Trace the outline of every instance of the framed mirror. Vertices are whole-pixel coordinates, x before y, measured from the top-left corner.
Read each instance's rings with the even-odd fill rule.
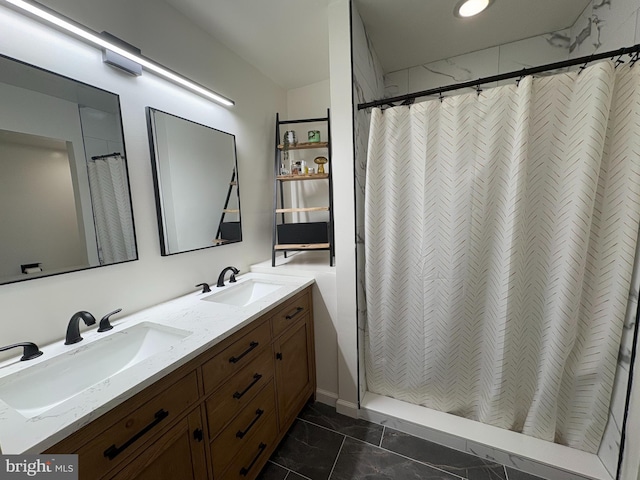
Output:
[[[242,241],[240,211],[240,201],[235,139],[233,135],[147,106],[147,118],[156,200],[161,251],[163,256],[175,254]]]
[[[0,192],[0,284],[9,283],[129,261],[138,259],[120,109],[119,97],[112,93],[25,63],[0,55]]]

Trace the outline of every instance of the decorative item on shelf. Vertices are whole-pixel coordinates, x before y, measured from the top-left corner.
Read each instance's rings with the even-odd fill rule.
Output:
[[[283,144],[285,149],[288,147],[292,146],[296,146],[298,142],[297,141],[296,133],[293,129],[284,133]]]
[[[294,130],[286,131],[283,136],[283,156],[281,166],[281,175],[287,175],[290,171],[293,175],[293,162],[292,162],[289,170],[287,170],[286,166],[289,162],[289,147],[297,145],[297,138]]]
[[[314,158],[314,164],[315,162],[318,166],[318,174],[324,174],[325,172],[324,166],[328,161],[326,157],[321,156]]]
[[[315,173],[315,168],[313,167],[308,167],[308,174],[310,175],[314,175]]]
[[[316,130],[312,130],[308,131],[308,142],[311,143],[316,143],[320,142],[320,131]]]

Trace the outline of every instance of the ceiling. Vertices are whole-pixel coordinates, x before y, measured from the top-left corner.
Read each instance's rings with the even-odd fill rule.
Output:
[[[498,0],[487,10],[475,18],[463,19],[454,17],[453,10],[458,0],[354,0],[384,71],[390,72],[490,47],[565,28],[573,24],[590,0]],[[327,7],[331,0],[165,0],[226,46],[284,88],[292,89],[327,79],[329,74]]]

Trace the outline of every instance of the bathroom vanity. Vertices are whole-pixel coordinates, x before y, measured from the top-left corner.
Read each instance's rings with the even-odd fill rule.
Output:
[[[177,328],[189,328],[193,333],[172,346],[133,367],[129,375],[121,373],[22,423],[28,431],[17,434],[15,443],[28,442],[33,445],[27,450],[15,445],[19,452],[78,453],[80,478],[89,480],[108,479],[250,479],[256,477],[305,404],[316,393],[311,279],[278,277],[284,284],[248,305],[234,306],[229,303],[245,301],[228,295],[225,300],[220,295],[241,290],[249,284],[241,280],[213,294],[192,294],[137,314],[128,322],[147,321],[164,311]],[[133,370],[149,379],[123,391],[118,385],[118,375],[131,377]],[[82,399],[97,403],[101,395],[103,406],[90,411],[81,407]],[[17,426],[18,418],[14,415],[12,420],[0,419],[0,431]],[[47,433],[46,424],[56,417],[60,423],[56,431]],[[41,439],[25,439],[29,429],[40,429]],[[216,332],[203,328],[212,322],[218,324]],[[164,367],[164,357],[174,359],[173,365]],[[232,327],[221,324],[226,312]],[[12,415],[6,405],[0,405],[0,412]],[[268,282],[270,275],[261,275],[261,281]],[[124,383],[136,383],[130,377]]]

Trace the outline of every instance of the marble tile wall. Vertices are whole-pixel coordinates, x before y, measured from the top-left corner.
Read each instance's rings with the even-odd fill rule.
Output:
[[[542,35],[429,63],[390,73],[384,75],[385,97],[391,97],[405,94],[472,80],[479,78],[505,73],[539,65],[561,61],[569,58],[570,28]]]
[[[359,363],[359,387],[360,399],[366,390],[364,368],[364,326],[366,319],[366,300],[364,284],[364,196],[366,173],[366,164],[370,117],[370,111],[362,110],[357,110],[357,104],[382,98],[384,91],[383,72],[374,49],[367,35],[363,24],[354,4],[352,2],[352,52],[353,74],[354,122],[355,135],[354,139],[356,214],[356,240],[358,327]]]

